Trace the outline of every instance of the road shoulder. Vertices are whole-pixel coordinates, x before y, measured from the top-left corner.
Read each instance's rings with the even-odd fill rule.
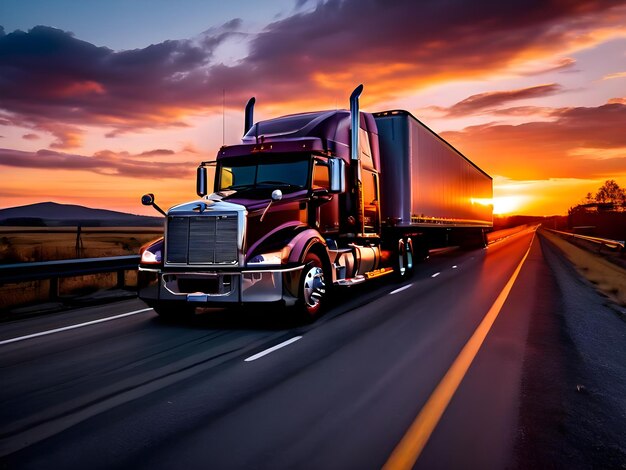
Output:
[[[544,237],[540,236],[541,248],[548,267],[544,271],[538,284],[544,287],[538,293],[540,305],[547,302],[544,309],[534,309],[529,331],[522,383],[522,398],[515,468],[562,468],[574,466],[578,468],[619,468],[626,464],[626,436],[623,431],[626,427],[626,365],[623,360],[626,355],[626,324],[616,314],[609,300],[597,293],[592,285],[580,275],[558,248]],[[547,294],[553,288],[560,293],[559,298],[548,299]]]

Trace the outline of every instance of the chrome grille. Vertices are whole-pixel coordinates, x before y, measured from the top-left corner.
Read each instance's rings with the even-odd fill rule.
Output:
[[[167,263],[184,264],[209,264],[236,265],[238,261],[237,241],[238,237],[238,219],[236,213],[209,214],[198,216],[172,216],[168,218],[168,225],[166,245]]]

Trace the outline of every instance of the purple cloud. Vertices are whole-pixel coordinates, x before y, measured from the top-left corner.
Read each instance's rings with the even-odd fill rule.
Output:
[[[306,3],[297,0],[295,14],[268,26],[250,41],[248,55],[232,66],[213,62],[215,49],[232,37],[241,35],[241,20],[235,20],[207,31],[198,40],[170,40],[141,49],[115,51],[77,39],[70,33],[44,26],[0,35],[0,110],[13,124],[55,134],[54,148],[65,149],[80,146],[82,125],[104,126],[109,137],[144,128],[160,128],[185,125],[186,116],[212,108],[221,109],[222,89],[227,89],[229,101],[243,104],[253,93],[262,101],[316,106],[347,94],[356,83],[365,81],[370,100],[394,98],[411,89],[448,77],[477,77],[509,65],[512,59],[530,51],[552,52],[571,41],[570,27],[583,32],[608,23],[609,13],[617,18],[624,13],[623,5],[610,0],[592,0],[572,2],[528,0],[512,0],[507,2],[425,1],[328,0],[320,3],[311,11],[298,10]],[[572,64],[566,61],[555,66],[567,68]]]
[[[112,175],[137,178],[164,179],[170,179],[189,178],[193,173],[197,162],[187,161],[170,162],[137,160],[126,152],[118,153],[107,151],[98,152],[91,156],[72,154],[43,149],[35,152],[30,152],[0,148],[0,165],[11,167],[77,171],[87,171],[102,175]]]
[[[205,35],[199,43],[189,40],[167,41],[141,49],[117,52],[74,38],[72,34],[51,27],[38,26],[27,32],[17,31],[0,37],[0,109],[7,111],[2,122],[52,132],[57,138],[57,148],[71,148],[80,144],[79,133],[73,128],[86,124],[106,126],[112,129],[112,135],[143,127],[168,127],[174,125],[184,125],[180,118],[187,112],[211,106],[210,96],[204,88],[206,71],[216,47],[226,39],[240,23],[237,19],[214,31],[211,37]]]
[[[559,85],[554,83],[552,84],[540,85],[526,88],[511,90],[488,92],[473,95],[455,104],[447,109],[447,116],[460,116],[478,113],[482,111],[494,109],[512,101],[522,100],[532,98],[539,98],[552,95],[559,92],[563,88]]]

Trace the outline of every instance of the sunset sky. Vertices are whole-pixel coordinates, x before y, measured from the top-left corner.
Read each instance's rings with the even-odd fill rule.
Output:
[[[248,98],[256,96],[255,120],[296,112],[348,107],[347,98],[354,87],[363,82],[362,109],[369,112],[405,108],[445,138],[493,177],[495,212],[540,215],[563,214],[609,178],[626,188],[626,1],[326,0],[217,1],[117,0],[82,2],[71,0],[1,0],[0,17],[0,208],[49,201],[154,215],[138,202],[142,193],[153,192],[163,207],[195,197],[195,169],[199,161],[213,159],[221,143],[236,144],[243,130],[243,109]]]

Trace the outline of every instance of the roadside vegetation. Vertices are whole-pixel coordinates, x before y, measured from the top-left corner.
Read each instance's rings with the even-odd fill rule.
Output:
[[[626,240],[626,191],[613,180],[607,180],[598,190],[595,194],[589,193],[582,203],[570,208],[568,212],[568,227],[573,232],[621,241]]]
[[[0,264],[8,264],[82,258],[117,256],[137,254],[142,245],[158,237],[158,229],[135,228],[131,227],[117,228],[92,228],[82,229],[79,233],[76,227],[68,227],[63,229],[52,228],[0,227]]]
[[[595,252],[575,245],[557,235],[546,230],[542,230],[541,234],[560,249],[571,263],[575,266],[579,273],[596,286],[597,289],[612,300],[623,307],[626,307],[626,269]]]
[[[78,233],[77,228],[13,227],[0,227],[0,265],[68,259],[118,256],[138,254],[140,247],[159,236],[158,229],[136,228],[131,227],[117,228],[85,228]],[[50,280],[0,285],[0,311],[27,304],[49,301]],[[52,299],[57,302],[115,287],[117,282],[116,273],[105,273],[93,275],[59,279],[59,299]],[[125,286],[136,286],[136,273],[126,272]]]

